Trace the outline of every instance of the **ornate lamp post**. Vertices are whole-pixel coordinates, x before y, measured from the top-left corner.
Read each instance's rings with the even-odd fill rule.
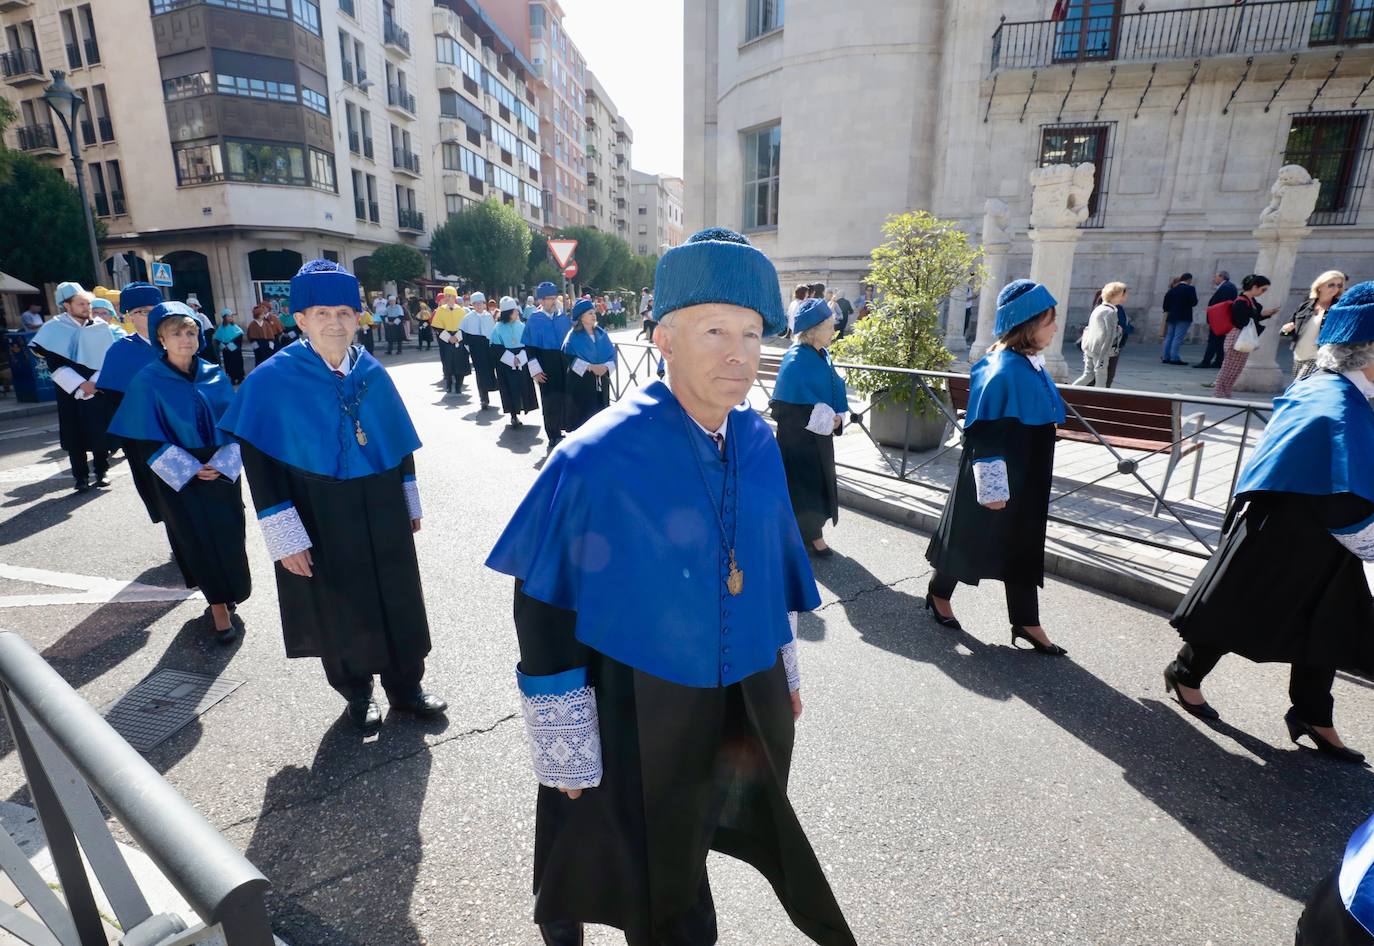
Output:
[[[60,122],[66,134],[73,163],[79,196],[84,212],[93,269],[93,278],[97,284],[102,281],[102,265],[98,249],[94,220],[87,194],[83,165],[76,137],[79,112],[86,100],[65,82],[66,73],[61,70],[51,70],[53,82],[44,89],[43,99]]]

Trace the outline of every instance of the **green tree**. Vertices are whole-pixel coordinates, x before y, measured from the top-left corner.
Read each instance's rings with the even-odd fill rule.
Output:
[[[464,209],[434,231],[431,237],[431,254],[437,271],[461,275],[489,293],[498,293],[520,285],[528,269],[531,238],[530,229],[516,210],[495,199],[489,199]]]
[[[872,251],[867,283],[876,289],[881,301],[866,319],[861,320],[831,349],[837,360],[891,367],[944,371],[954,359],[946,349],[938,325],[938,312],[956,288],[969,280],[971,272],[978,281],[983,276],[978,261],[982,249],[951,221],[942,220],[922,210],[890,216],[882,229],[887,240]],[[910,396],[911,386],[892,374],[851,370],[847,377],[849,385],[868,396],[888,390],[899,404]],[[921,412],[936,410],[935,406],[922,401]]]
[[[600,274],[610,251],[609,236],[591,227],[580,226],[561,229],[558,233],[559,238],[576,240],[578,244],[574,257],[578,264],[577,283],[585,285],[598,285],[596,279]]]
[[[638,274],[638,268],[634,256],[628,243],[616,236],[610,236],[607,241],[608,249],[607,258],[592,284],[607,289],[623,288]]]
[[[654,278],[659,257],[655,254],[648,255],[637,255],[634,260],[634,269],[632,273],[632,277],[629,281],[630,287],[637,291],[647,286],[651,291],[654,286]]]
[[[57,170],[24,153],[0,150],[0,177],[5,183],[0,189],[0,246],[5,246],[4,267],[6,272],[36,286],[73,279],[89,286],[98,281],[92,271],[84,211],[77,192]],[[97,221],[97,237],[103,236],[103,227]]]
[[[411,246],[399,244],[393,244],[380,247],[372,253],[369,273],[372,280],[378,283],[393,282],[399,287],[420,280],[426,273],[426,262],[423,254]]]

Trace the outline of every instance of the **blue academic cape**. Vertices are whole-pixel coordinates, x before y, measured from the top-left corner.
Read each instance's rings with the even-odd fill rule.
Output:
[[[228,350],[237,350],[241,345],[240,339],[244,336],[244,332],[237,324],[230,323],[222,325],[216,329],[212,337],[214,341],[222,346],[235,346]]]
[[[1275,409],[1266,431],[1237,483],[1236,496],[1260,492],[1286,492],[1322,496],[1349,492],[1374,502],[1374,412],[1357,387],[1344,376],[1322,370],[1290,386],[1275,402]]]
[[[540,308],[527,318],[524,340],[525,345],[533,348],[555,350],[560,349],[571,328],[571,318],[561,313],[550,316]]]
[[[159,355],[152,344],[141,335],[134,333],[116,342],[106,354],[97,385],[100,389],[122,392],[126,391],[135,375],[148,365],[158,360]]]
[[[299,339],[256,367],[243,383],[219,426],[280,463],[304,472],[344,480],[379,474],[395,468],[422,445],[400,396],[384,367],[370,354],[357,345],[349,351],[355,365],[345,378],[338,378],[306,341]],[[356,434],[359,425],[368,442],[360,445]]]
[[[132,378],[109,427],[110,433],[123,438],[173,444],[187,450],[226,445],[231,439],[227,432],[219,429],[218,424],[229,408],[234,396],[232,383],[222,369],[199,358],[193,358],[194,381],[180,373],[163,358],[158,358]]]
[[[615,361],[616,353],[613,344],[604,330],[598,326],[593,328],[593,336],[581,331],[570,330],[559,346],[565,355],[580,359],[590,364],[605,364]],[[531,344],[527,339],[526,344]]]
[[[972,366],[969,401],[964,423],[966,429],[976,423],[1010,418],[1028,426],[1064,423],[1066,415],[1064,401],[1047,371],[1037,369],[1025,355],[1005,349],[987,355]]]
[[[781,360],[772,399],[801,406],[825,403],[839,414],[847,412],[849,408],[845,383],[833,368],[829,353],[799,342],[790,347]]]
[[[1347,845],[1338,877],[1338,886],[1342,901],[1351,915],[1365,930],[1374,935],[1374,817],[1371,817],[1354,832]]]
[[[64,313],[42,324],[30,342],[30,346],[45,351],[88,369],[99,370],[103,367],[104,358],[116,341],[125,337],[124,331],[117,326],[92,318],[83,325],[79,325],[71,316]]]
[[[666,385],[656,381],[601,411],[558,445],[485,562],[490,568],[524,581],[523,593],[554,606],[576,612],[576,637],[584,644],[620,662],[673,683],[696,687],[727,686],[775,665],[779,649],[792,640],[788,612],[813,610],[821,601],[791,507],[781,457],[771,430],[747,404],[730,412],[725,463],[710,439],[689,419]],[[706,489],[728,525],[734,517],[737,473],[736,561],[745,576],[742,594],[729,596],[726,586],[728,558],[722,546],[720,524],[706,497]],[[626,469],[653,488],[624,486]]]

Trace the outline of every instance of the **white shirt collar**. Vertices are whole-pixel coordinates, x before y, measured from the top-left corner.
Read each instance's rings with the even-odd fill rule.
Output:
[[[714,430],[708,429],[694,418],[691,418],[694,424],[707,436],[714,439],[717,435],[724,439],[727,432],[729,417],[728,413],[720,426]]]
[[[1043,355],[1039,354],[1035,354],[1026,356],[1034,368],[1039,371],[1045,371],[1046,361]]]
[[[352,356],[351,348],[345,352],[342,362],[338,365],[330,365],[327,359],[321,353],[314,349],[308,337],[303,339],[304,344],[321,357],[321,359],[331,371],[340,372],[345,376],[351,373],[354,366],[354,362]]]
[[[1369,380],[1362,370],[1353,370],[1342,374],[1354,384],[1366,400],[1374,399],[1374,383]]]

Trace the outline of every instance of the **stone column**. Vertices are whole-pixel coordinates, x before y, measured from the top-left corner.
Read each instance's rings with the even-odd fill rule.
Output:
[[[986,200],[982,242],[984,277],[979,293],[977,315],[977,334],[969,355],[970,362],[977,362],[996,341],[995,329],[996,297],[1007,281],[1007,257],[1010,240],[1008,232],[1009,210],[1005,202],[996,198]]]
[[[1033,169],[1028,177],[1032,186],[1032,209],[1030,214],[1032,250],[1030,278],[1044,285],[1058,301],[1058,323],[1051,345],[1043,353],[1052,376],[1059,381],[1068,381],[1068,367],[1062,352],[1063,334],[1067,319],[1074,256],[1081,232],[1077,227],[1088,218],[1088,200],[1093,189],[1095,168],[1090,162],[1075,166],[1064,164]]]
[[[1320,185],[1305,169],[1296,165],[1286,165],[1279,170],[1277,179],[1271,190],[1271,201],[1262,213],[1254,233],[1259,249],[1253,272],[1269,277],[1271,285],[1259,302],[1263,308],[1284,307],[1290,289],[1297,253],[1302,241],[1311,231],[1305,223],[1315,208]],[[1267,329],[1260,337],[1259,347],[1250,354],[1246,366],[1235,385],[1236,390],[1263,393],[1282,392],[1290,378],[1278,365],[1276,355],[1281,338],[1279,328],[1284,322],[1282,311],[1265,323]]]
[[[968,350],[968,345],[964,335],[964,324],[967,306],[967,284],[960,284],[953,290],[948,298],[944,346],[960,362]]]

